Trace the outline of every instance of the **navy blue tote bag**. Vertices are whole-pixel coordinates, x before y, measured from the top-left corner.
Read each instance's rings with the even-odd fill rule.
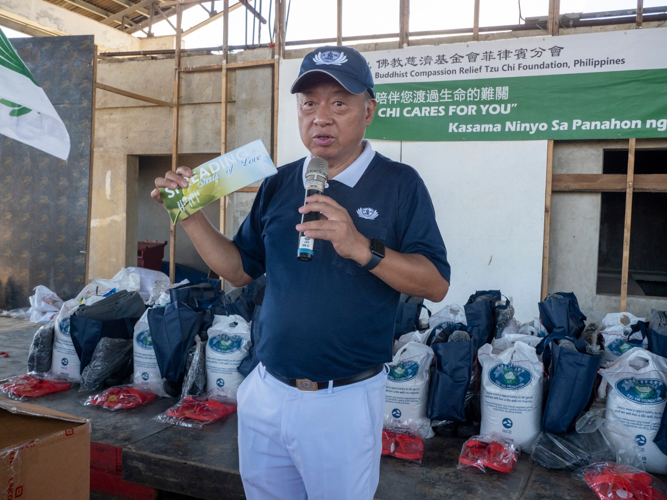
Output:
[[[466,321],[474,340],[475,348],[475,352],[486,343],[490,341],[493,336],[495,328],[495,322],[494,317],[495,305],[501,298],[501,294],[499,290],[491,290],[487,291],[478,291],[470,297],[468,301],[464,306],[466,317]]]
[[[558,434],[569,432],[573,427],[576,419],[584,410],[590,399],[595,384],[595,380],[602,356],[587,354],[584,340],[561,334],[553,333],[544,338],[536,348],[537,354],[543,354],[543,363],[548,374],[549,384],[549,390],[542,420],[542,431]],[[566,349],[555,343],[561,340],[568,340],[574,344],[577,350]]]
[[[195,337],[201,330],[207,318],[207,311],[196,311],[186,304],[179,302],[175,302],[162,307],[157,307],[149,310],[147,317],[157,361],[161,374],[166,380],[165,388],[170,395],[179,395],[183,380],[188,352],[195,342]]]
[[[466,395],[469,389],[476,350],[471,336],[471,340],[456,342],[447,342],[449,337],[454,331],[462,330],[471,333],[466,325],[449,323],[444,323],[434,328],[427,342],[433,349],[435,357],[435,368],[432,373],[427,404],[427,415],[429,419],[462,422],[467,420],[465,411]]]

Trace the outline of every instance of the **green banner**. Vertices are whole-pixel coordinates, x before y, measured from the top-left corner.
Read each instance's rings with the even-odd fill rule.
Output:
[[[603,139],[667,137],[667,69],[644,70],[462,80],[414,82],[378,84],[375,88],[378,105],[374,120],[366,133],[366,138],[402,141],[474,141]]]

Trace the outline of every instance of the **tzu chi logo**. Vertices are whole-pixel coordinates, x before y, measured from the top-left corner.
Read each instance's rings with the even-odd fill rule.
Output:
[[[335,65],[340,66],[348,60],[345,54],[341,52],[333,51],[325,51],[317,54],[313,57],[313,61],[314,61],[316,65]]]
[[[361,218],[371,220],[373,220],[377,218],[379,214],[377,211],[371,208],[359,208],[357,211],[357,215]]]

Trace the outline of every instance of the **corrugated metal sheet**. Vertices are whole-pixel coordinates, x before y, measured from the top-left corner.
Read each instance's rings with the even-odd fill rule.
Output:
[[[48,2],[97,21],[103,21],[106,16],[117,13],[128,8],[125,4],[137,4],[140,0],[70,0],[45,0]],[[131,13],[128,17],[132,22],[139,23],[147,18],[136,11]],[[114,23],[113,26],[118,27],[120,23]],[[91,8],[84,8],[88,6]]]

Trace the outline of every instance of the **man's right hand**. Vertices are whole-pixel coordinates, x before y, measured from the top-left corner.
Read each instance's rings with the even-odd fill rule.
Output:
[[[151,193],[151,197],[164,206],[164,204],[161,198],[160,192],[158,188],[168,188],[172,189],[181,188],[187,188],[189,184],[188,179],[192,177],[193,174],[190,168],[181,166],[175,171],[168,171],[165,175],[165,177],[159,177],[155,179],[155,184],[156,188]]]

